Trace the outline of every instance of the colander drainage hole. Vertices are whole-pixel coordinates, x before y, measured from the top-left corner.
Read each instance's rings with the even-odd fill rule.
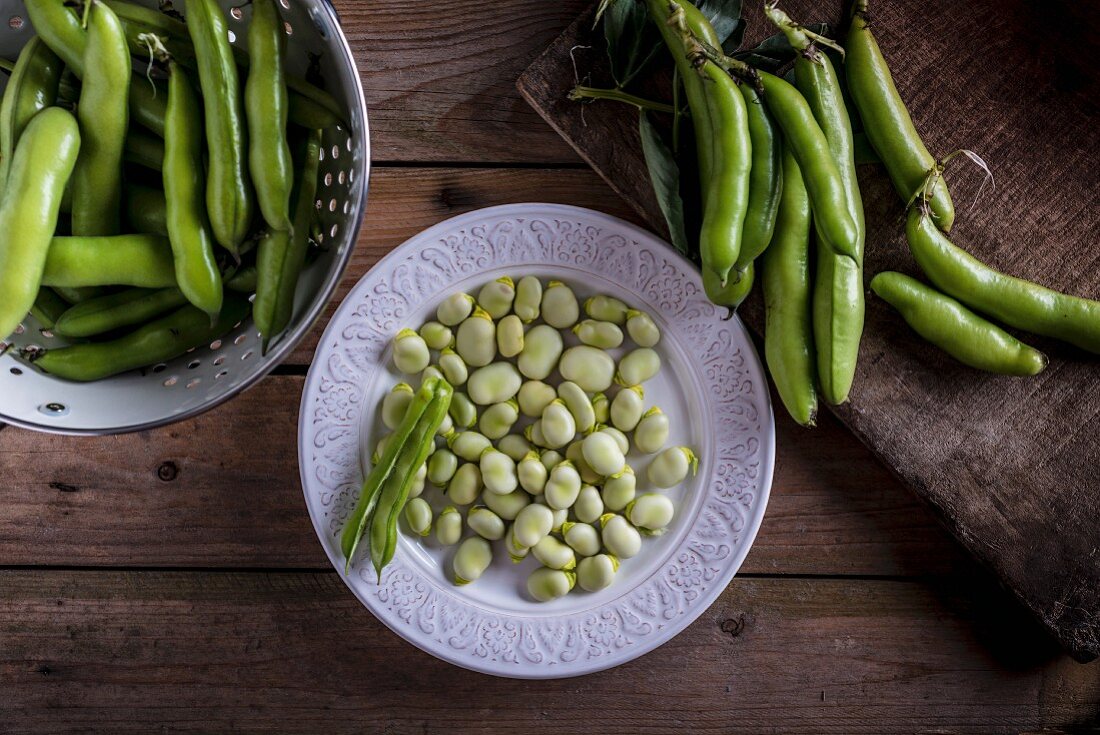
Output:
[[[218,366],[222,365],[225,361],[225,357],[223,356],[218,356],[213,362],[213,366]]]
[[[201,360],[193,360],[187,366],[189,370],[197,369],[201,364]]]
[[[240,345],[244,343],[247,339],[247,335],[242,334],[234,339],[234,345]]]
[[[154,374],[162,372],[167,368],[167,364],[163,363],[158,363],[151,369]]]
[[[14,15],[9,18],[8,22],[9,28],[14,30],[18,30],[22,28],[24,24],[24,19],[18,15]]]
[[[67,415],[69,412],[69,408],[64,404],[56,402],[49,402],[38,407],[39,412],[52,417],[59,417]]]
[[[243,16],[243,13],[240,7],[234,7],[230,8],[230,14],[234,20],[241,20]]]
[[[220,349],[222,345],[222,341],[219,339],[213,341],[210,345],[210,349],[213,351]]]
[[[193,388],[201,383],[201,378],[195,378],[186,383],[185,388],[189,389]]]
[[[229,374],[227,370],[222,370],[217,373],[216,373],[214,377],[216,380],[224,377]]]
[[[172,387],[178,382],[178,378],[175,376],[171,376],[164,381],[163,384],[166,387]]]
[[[14,367],[10,368],[10,373],[17,376],[22,375],[23,371],[19,368],[17,367]]]

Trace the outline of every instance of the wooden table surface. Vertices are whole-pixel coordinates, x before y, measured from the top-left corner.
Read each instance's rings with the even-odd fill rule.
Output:
[[[929,512],[830,417],[810,433],[777,415],[778,462],[768,515],[742,571],[719,600],[680,636],[645,657],[608,672],[563,681],[510,681],[467,672],[432,658],[399,639],[361,607],[328,564],[309,524],[296,470],[296,417],[304,377],[322,324],[285,365],[251,391],[198,419],[144,434],[95,439],[50,437],[8,427],[0,435],[0,732],[280,732],[313,733],[407,732],[638,733],[685,732],[988,733],[1100,731],[1100,664],[1075,664],[939,528]],[[374,157],[367,221],[340,296],[383,254],[426,226],[472,208],[517,201],[550,201],[587,206],[636,221],[628,209],[516,95],[514,78],[583,8],[587,0],[511,0],[499,3],[344,1],[337,4],[366,88]]]

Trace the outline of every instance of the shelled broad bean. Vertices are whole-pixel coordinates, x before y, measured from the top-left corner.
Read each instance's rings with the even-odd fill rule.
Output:
[[[429,490],[405,508],[403,528],[414,538],[436,547],[459,545],[449,557],[448,574],[457,585],[471,584],[489,571],[494,555],[519,563],[530,557],[539,564],[527,577],[527,597],[540,602],[556,599],[575,589],[594,592],[612,584],[622,562],[640,552],[644,538],[659,536],[673,520],[677,506],[663,491],[681,484],[698,463],[692,448],[666,445],[670,432],[669,417],[656,406],[646,404],[645,383],[660,372],[660,330],[652,316],[612,296],[598,294],[582,300],[568,283],[529,275],[517,280],[505,276],[442,299],[429,322],[399,331],[393,342],[393,364],[404,377],[387,392],[378,410],[388,431],[399,425],[420,381],[442,378],[459,388],[452,398],[449,415],[422,470]]]

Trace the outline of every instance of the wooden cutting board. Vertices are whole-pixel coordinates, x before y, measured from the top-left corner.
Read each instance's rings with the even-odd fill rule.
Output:
[[[927,500],[960,543],[990,568],[1080,661],[1100,655],[1100,359],[1049,340],[1024,337],[1051,357],[1050,367],[1037,378],[994,377],[963,367],[921,341],[882,302],[870,297],[860,363],[850,401],[834,411],[916,494]],[[996,174],[996,187],[978,191],[982,175],[961,165],[949,172],[958,213],[952,239],[995,267],[1076,294],[1100,299],[1100,127],[1096,29],[1100,24],[1100,5],[1069,2],[1030,3],[1023,0],[873,0],[874,30],[917,125],[935,156],[963,147],[980,152]],[[565,98],[579,73],[598,85],[607,81],[602,34],[592,32],[592,9],[560,36],[516,83],[528,102],[659,232],[666,233],[640,154],[635,109],[613,103],[577,104]],[[902,206],[880,167],[871,165],[859,169],[868,225],[866,279],[887,268],[919,274],[904,242]],[[841,23],[843,3],[789,0],[783,6],[795,19]],[[756,2],[746,2],[747,48],[772,33]],[[742,308],[742,317],[760,334],[762,313],[758,294]]]

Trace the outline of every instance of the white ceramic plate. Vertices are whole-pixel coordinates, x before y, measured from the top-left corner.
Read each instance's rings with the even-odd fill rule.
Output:
[[[315,529],[333,564],[344,575],[338,536],[356,500],[363,477],[361,461],[384,431],[376,411],[383,397],[400,378],[392,365],[390,341],[403,326],[417,327],[432,317],[439,302],[457,289],[475,293],[481,285],[502,275],[556,278],[572,286],[580,298],[605,292],[653,315],[661,330],[662,373],[645,385],[647,405],[661,405],[673,424],[669,443],[692,446],[700,456],[699,473],[671,492],[678,513],[665,536],[644,540],[642,553],[624,562],[612,586],[597,593],[574,592],[549,604],[528,600],[524,584],[535,560],[514,566],[499,547],[492,566],[478,582],[458,588],[448,579],[452,550],[402,533],[396,554],[378,584],[368,561],[361,561],[344,580],[356,595],[384,624],[421,649],[460,666],[495,675],[532,679],[575,676],[622,664],[666,642],[697,618],[730,582],[751,546],[765,510],[774,462],[774,428],[766,378],[743,324],[706,300],[696,268],[654,236],[624,221],[583,208],[543,204],[517,204],[484,209],[447,220],[410,239],[379,262],[348,295],[326,328],[307,379],[299,419],[299,455],[304,494]],[[648,489],[644,470],[648,457],[630,456],[639,476],[639,493]],[[439,497],[430,487],[424,497]]]

